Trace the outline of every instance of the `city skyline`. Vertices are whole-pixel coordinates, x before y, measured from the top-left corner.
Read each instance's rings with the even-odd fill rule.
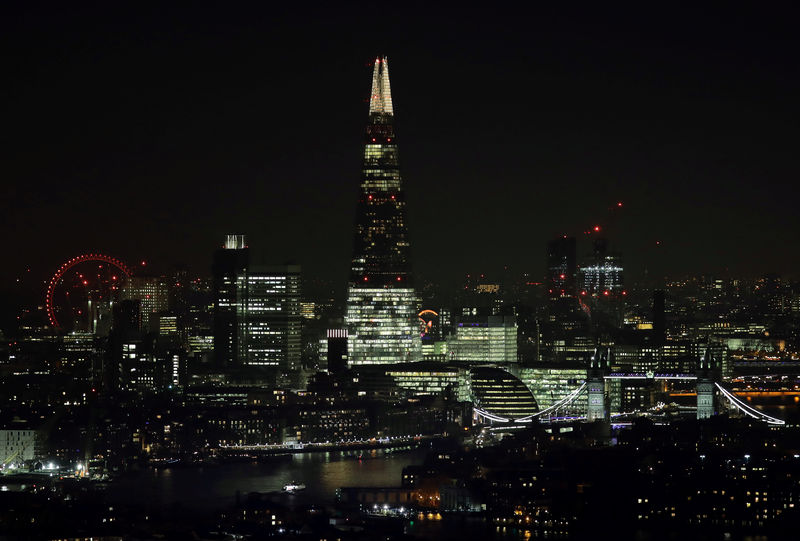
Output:
[[[7,39],[17,40],[24,63],[13,64],[7,115],[12,132],[6,169],[5,245],[12,256],[2,272],[4,295],[13,295],[14,282],[29,267],[44,280],[60,262],[85,251],[113,252],[120,259],[187,263],[196,274],[207,274],[219,238],[232,231],[247,234],[269,262],[296,261],[312,275],[345,284],[358,179],[359,112],[366,106],[367,94],[358,85],[376,52],[385,51],[402,77],[395,89],[404,113],[397,133],[408,142],[403,153],[416,272],[423,280],[454,285],[468,272],[511,268],[541,274],[545,264],[545,241],[611,220],[607,209],[619,200],[626,204],[610,237],[624,255],[633,281],[644,273],[730,272],[734,274],[791,273],[799,257],[784,248],[796,239],[797,215],[781,209],[779,194],[797,166],[789,159],[795,75],[787,70],[790,49],[778,46],[787,35],[777,15],[730,11],[720,15],[674,12],[657,21],[599,14],[600,29],[592,23],[595,13],[540,12],[530,28],[499,14],[480,28],[465,11],[454,23],[436,26],[451,14],[434,9],[427,24],[403,14],[387,19],[380,30],[368,28],[369,15],[357,11],[323,12],[307,21],[290,9],[282,14],[282,28],[259,11],[227,14],[229,26],[218,40],[203,32],[211,23],[211,12],[176,13],[167,9],[159,23],[145,12],[17,12]],[[346,42],[326,28],[327,19],[364,30],[363,44]],[[334,135],[325,147],[297,145],[320,122]],[[51,54],[58,43],[69,44],[69,63],[77,76],[66,86],[64,66]],[[80,46],[84,30],[107,19],[116,23],[114,34],[88,33],[90,43]],[[398,37],[406,28],[418,28],[419,41],[404,47]],[[331,81],[334,71],[342,74],[323,90],[304,81]],[[269,47],[289,36],[281,59]],[[73,233],[53,242],[65,222]],[[42,161],[25,158],[41,150],[50,157]],[[335,53],[321,44],[330,38],[339,46]],[[175,26],[183,29],[180,42],[170,37]],[[610,30],[619,40],[601,41]],[[50,136],[36,141],[42,127]],[[659,40],[671,46],[666,56]]]
[[[0,534],[8,539],[333,539],[348,541],[634,538],[784,539],[800,524],[800,257],[794,249],[800,224],[795,206],[797,89],[794,17],[770,8],[555,6],[332,5],[193,5],[14,6],[0,21],[0,49],[10,53],[6,72],[4,188],[0,211],[6,260],[0,278]]]

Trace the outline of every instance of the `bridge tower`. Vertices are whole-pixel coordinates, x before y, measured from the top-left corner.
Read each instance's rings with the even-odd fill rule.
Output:
[[[587,421],[592,422],[600,420],[608,421],[610,419],[607,404],[606,382],[605,377],[609,370],[609,357],[610,355],[608,347],[597,347],[590,360],[587,372]]]
[[[700,358],[698,363],[696,372],[697,414],[697,420],[711,418],[715,413],[715,382],[718,378],[718,370],[712,352],[710,348],[706,348],[705,352]]]

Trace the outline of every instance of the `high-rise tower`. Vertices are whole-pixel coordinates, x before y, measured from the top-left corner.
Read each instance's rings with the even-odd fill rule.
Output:
[[[249,251],[243,235],[228,235],[224,248],[215,252],[213,269],[214,275],[215,313],[214,345],[218,363],[225,368],[238,368],[242,366],[269,368],[275,368],[286,374],[297,371],[300,367],[301,348],[300,281],[300,267],[295,265],[273,266],[255,265],[251,263]]]
[[[546,277],[550,298],[576,297],[576,274],[577,270],[576,243],[575,237],[563,236],[547,243],[547,273]]]
[[[421,343],[416,316],[418,301],[411,278],[404,194],[398,167],[398,153],[393,124],[394,119],[387,60],[384,56],[375,60],[369,109],[369,121],[366,130],[360,196],[358,204],[352,265],[348,293],[346,319],[349,333],[349,359],[351,364],[379,364],[421,359]]]
[[[227,235],[225,245],[215,252],[212,269],[213,275],[214,301],[214,349],[217,362],[221,367],[230,368],[239,364],[238,353],[243,342],[237,321],[237,315],[240,303],[240,277],[246,274],[250,259],[249,251],[244,235]]]

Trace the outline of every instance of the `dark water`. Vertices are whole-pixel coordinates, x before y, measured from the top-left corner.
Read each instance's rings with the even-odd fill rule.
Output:
[[[750,405],[766,414],[783,420],[790,424],[796,424],[800,423],[800,404],[794,401],[794,397],[781,397],[769,398],[758,397],[746,402]]]
[[[282,495],[288,504],[316,503],[325,505],[334,502],[336,489],[345,486],[400,486],[403,467],[423,462],[427,450],[418,450],[387,453],[383,450],[365,451],[363,460],[358,460],[352,452],[348,455],[340,452],[299,453],[286,460],[277,460],[266,463],[240,463],[206,467],[184,467],[143,471],[115,481],[109,486],[107,494],[111,502],[144,505],[153,509],[166,509],[175,505],[198,510],[212,510],[230,506],[234,503],[237,491],[244,495],[250,492],[280,492],[283,486],[292,482],[305,484],[307,489],[292,495]]]
[[[294,453],[291,458],[264,463],[240,463],[215,466],[146,470],[113,482],[107,490],[111,502],[145,505],[149,508],[162,510],[178,505],[187,509],[212,510],[230,506],[234,503],[237,491],[244,495],[250,492],[280,492],[283,486],[292,482],[305,484],[308,489],[293,495],[281,495],[287,504],[329,504],[334,502],[336,489],[345,486],[400,486],[403,467],[412,464],[421,464],[425,458],[426,449],[387,452],[383,450],[364,451],[364,460],[358,460],[355,452]],[[793,398],[783,397],[772,399],[754,399],[748,403],[764,412],[792,423],[800,423],[800,408]]]

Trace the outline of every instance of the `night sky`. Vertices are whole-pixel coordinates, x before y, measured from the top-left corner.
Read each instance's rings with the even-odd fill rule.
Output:
[[[211,254],[228,232],[246,233],[257,256],[272,263],[299,262],[307,275],[345,284],[348,274],[372,61],[379,54],[389,58],[402,173],[407,193],[413,260],[418,276],[448,286],[459,282],[465,272],[496,272],[504,265],[542,275],[546,240],[558,234],[576,234],[596,224],[609,227],[612,244],[623,252],[630,278],[642,277],[645,266],[654,274],[714,273],[795,275],[800,264],[798,194],[798,51],[796,14],[764,3],[747,10],[641,5],[609,10],[572,4],[567,10],[443,7],[411,3],[393,12],[384,1],[345,8],[294,2],[288,7],[188,3],[178,6],[59,3],[50,5],[21,3],[0,13],[2,60],[2,233],[6,256],[0,271],[2,298],[12,298],[17,276],[45,279],[67,258],[88,251],[100,251],[132,261],[146,259],[161,270],[183,261],[197,274],[209,274]],[[613,218],[607,209],[619,201],[625,205]]]

